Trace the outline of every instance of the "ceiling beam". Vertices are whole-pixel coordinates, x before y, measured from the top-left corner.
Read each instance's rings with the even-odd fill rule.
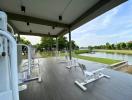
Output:
[[[44,37],[42,36],[49,37],[57,37],[57,35],[52,35],[40,33],[36,33],[28,32],[19,32],[20,35],[28,35],[33,36],[37,36]]]
[[[38,18],[25,15],[18,14],[7,12],[6,12],[8,16],[9,20],[23,21],[26,22],[38,24],[50,26],[60,27],[65,28],[66,28],[70,25],[66,24],[57,22],[48,20]]]

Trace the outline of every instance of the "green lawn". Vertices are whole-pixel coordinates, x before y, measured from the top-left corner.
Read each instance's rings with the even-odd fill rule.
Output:
[[[113,53],[126,54],[131,54],[132,56],[132,50],[108,50],[100,49],[96,49],[93,51],[100,52]]]
[[[91,57],[87,56],[75,55],[77,56],[73,56],[77,58],[86,60],[91,61],[102,63],[110,65],[116,63],[120,62],[120,60],[116,60],[105,58]]]
[[[109,65],[120,62],[120,60],[116,60],[105,58],[91,57],[87,56],[83,56],[76,54],[75,56],[72,52],[73,57],[76,57],[77,58],[86,60],[96,62],[107,64]],[[52,57],[52,55],[53,57],[52,52],[41,52],[40,55],[45,58],[46,57]],[[60,56],[65,56],[65,53],[61,53]]]
[[[75,54],[77,54],[88,53],[91,51],[87,50],[75,50],[75,52],[74,50]]]

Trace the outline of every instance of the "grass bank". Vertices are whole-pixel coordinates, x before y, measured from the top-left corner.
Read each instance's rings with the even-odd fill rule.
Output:
[[[74,50],[75,54],[77,54],[88,53],[91,51],[87,50],[75,50],[75,52]]]
[[[120,60],[115,60],[106,58],[92,57],[87,56],[75,55],[77,56],[73,56],[77,58],[86,60],[91,61],[97,62],[110,65],[113,64],[120,62]]]
[[[78,55],[82,53],[82,52],[85,53],[83,52],[87,53],[88,51],[89,50],[86,51],[82,50],[84,51],[80,50],[78,52],[77,51],[75,56],[73,52],[72,54],[74,58],[75,57],[81,59],[87,60],[90,61],[97,62],[110,65],[116,63],[120,62],[120,60],[116,60],[105,58],[92,57],[86,56],[85,56]],[[45,58],[48,57],[56,56],[52,54],[54,53],[47,51],[49,52],[41,52],[40,55]],[[65,56],[65,53],[61,53],[60,56]]]
[[[132,55],[132,50],[108,50],[100,49],[96,49],[93,51],[100,52],[112,53],[125,54]]]

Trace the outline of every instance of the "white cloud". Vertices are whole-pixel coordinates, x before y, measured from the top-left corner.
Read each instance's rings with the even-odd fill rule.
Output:
[[[126,42],[130,40],[131,40],[132,36],[132,34],[130,34],[132,31],[132,29],[128,30],[125,30],[120,32],[120,31],[115,34],[109,34],[99,35],[95,33],[88,33],[79,38],[76,38],[75,40],[79,46],[83,46],[96,45],[101,45],[106,43],[107,42],[113,43],[124,42],[122,41]]]
[[[131,27],[132,27],[132,25],[130,24],[132,20],[129,19],[132,19],[130,16],[131,15],[127,15],[119,16],[118,14],[123,7],[123,5],[121,5],[106,13],[89,22],[77,29],[72,32],[73,39],[74,39],[79,46],[97,45],[105,44],[106,42],[115,43],[119,42],[126,41],[130,40],[130,37],[132,37],[132,35],[129,33],[132,32],[132,29],[127,29]]]
[[[20,35],[30,41],[32,45],[34,45],[38,43],[40,43],[41,38],[37,36],[30,36]]]

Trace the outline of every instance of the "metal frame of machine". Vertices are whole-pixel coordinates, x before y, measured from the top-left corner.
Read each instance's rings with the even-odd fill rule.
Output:
[[[81,68],[83,73],[85,77],[85,78],[83,82],[75,81],[75,84],[78,86],[80,86],[78,87],[84,91],[88,90],[87,89],[85,85],[89,84],[89,83],[93,82],[102,78],[110,78],[110,76],[104,74],[100,71],[104,70],[104,68],[99,69],[89,72],[91,71],[87,71],[86,66],[82,64],[79,63],[79,67]]]

